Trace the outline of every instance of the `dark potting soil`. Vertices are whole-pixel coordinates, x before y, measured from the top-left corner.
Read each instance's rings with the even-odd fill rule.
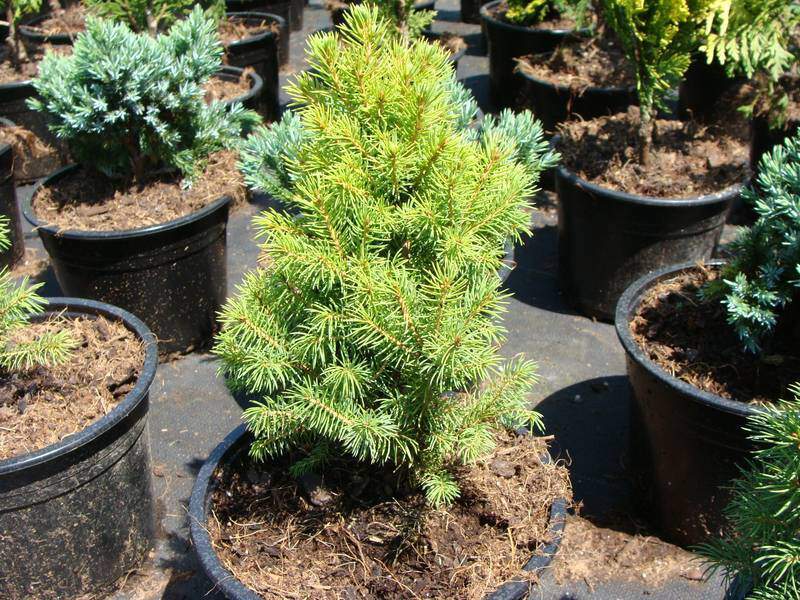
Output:
[[[65,55],[71,54],[72,50],[72,46],[68,45],[54,45],[46,44],[38,45],[34,48],[29,48],[27,52],[27,58],[21,62],[18,69],[13,66],[7,47],[3,44],[0,48],[0,84],[4,84],[23,81],[35,78],[38,74],[38,65],[41,60],[48,51],[53,53]]]
[[[781,77],[775,86],[775,91],[770,92],[768,79],[763,76],[757,76],[754,81],[755,87],[763,92],[757,95],[753,89],[753,115],[758,116],[765,116],[771,120],[778,116],[774,110],[773,102],[777,98],[785,98],[786,106],[781,112],[782,121],[793,123],[800,123],[800,75],[796,72],[798,68],[795,64],[794,71]]]
[[[420,493],[392,491],[397,475],[390,470],[345,460],[327,465],[323,485],[309,496],[299,491],[297,481],[287,474],[285,460],[271,469],[242,463],[219,475],[220,484],[213,496],[208,526],[214,546],[224,565],[248,587],[265,598],[311,597],[319,599],[360,598],[442,598],[479,599],[512,576],[523,576],[521,568],[546,538],[551,503],[558,498],[571,498],[565,467],[539,461],[547,445],[541,439],[504,434],[492,456],[458,472],[463,496],[448,509],[428,509]]]
[[[205,98],[207,102],[218,101],[228,101],[233,100],[246,94],[250,91],[250,80],[246,71],[238,78],[234,80],[220,77],[212,77],[203,87],[205,91]]]
[[[708,282],[717,278],[719,271],[711,268],[699,267],[663,281],[648,291],[629,327],[634,339],[652,361],[670,374],[700,389],[722,397],[748,403],[772,402],[784,398],[789,385],[800,380],[800,350],[790,337],[775,336],[768,355],[760,357],[743,351],[740,341],[732,327],[727,323],[725,307],[718,301],[699,301],[698,290]]]
[[[572,30],[577,26],[574,20],[555,13],[548,16],[548,18],[538,23],[526,25],[532,29]],[[524,26],[510,21],[505,17],[508,10],[508,3],[504,1],[498,5],[489,9],[489,14],[495,19],[509,23],[513,25]]]
[[[569,121],[559,126],[561,140],[558,145],[565,166],[589,182],[615,190],[654,198],[690,198],[719,192],[733,185],[744,182],[748,176],[749,140],[736,128],[731,128],[723,121],[715,121],[709,124],[660,119],[656,120],[657,134],[652,148],[650,164],[645,167],[639,163],[639,139],[637,133],[639,122],[639,107],[632,106],[627,112],[584,121]]]
[[[635,86],[635,76],[632,68],[619,47],[614,41],[604,37],[576,38],[569,38],[553,52],[522,57],[518,59],[518,67],[521,71],[538,79],[569,87],[578,91],[590,87],[602,87],[627,88]]]
[[[80,3],[76,3],[68,6],[58,15],[51,14],[45,19],[30,28],[34,31],[49,35],[67,34],[72,35],[76,35],[85,30],[86,8]]]
[[[77,344],[69,359],[63,364],[53,367],[36,367],[25,372],[0,373],[0,460],[21,455],[46,447],[82,430],[111,411],[135,385],[144,362],[144,349],[141,341],[120,322],[100,317],[85,316],[72,319],[58,317],[28,325],[16,335],[15,339],[30,339],[46,331],[67,331]]]
[[[279,29],[278,25],[272,21],[263,21],[259,23],[245,22],[240,20],[230,19],[225,19],[220,22],[218,29],[221,41],[225,45],[269,31],[277,33]]]
[[[444,32],[439,39],[434,42],[439,44],[445,48],[450,54],[454,55],[460,51],[466,49],[467,45],[463,37],[448,32]]]
[[[14,169],[15,177],[19,180],[27,180],[33,178],[37,174],[43,174],[53,172],[65,164],[65,159],[58,150],[43,140],[35,133],[21,126],[8,127],[0,125],[0,144],[8,144],[12,147],[14,154]]]
[[[611,523],[604,525],[599,525],[577,516],[568,516],[561,547],[551,567],[558,584],[577,581],[586,583],[590,589],[596,584],[611,581],[627,581],[636,582],[645,589],[656,590],[666,582],[679,577],[692,581],[702,581],[705,572],[695,555],[686,550],[663,541],[654,536],[631,531],[630,524]]]
[[[233,199],[232,209],[245,205],[248,191],[236,166],[237,155],[232,151],[223,151],[210,156],[206,170],[187,188],[182,187],[182,178],[178,173],[156,176],[139,187],[127,181],[112,180],[92,169],[81,167],[51,185],[41,188],[32,199],[34,213],[44,223],[64,230],[107,231],[135,229],[164,223],[190,214],[214,202],[226,194]]]

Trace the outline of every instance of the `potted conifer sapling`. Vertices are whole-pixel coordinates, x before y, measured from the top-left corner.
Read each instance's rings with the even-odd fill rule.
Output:
[[[766,600],[777,598],[800,598],[800,540],[796,534],[800,529],[800,499],[796,490],[797,475],[800,470],[800,448],[796,442],[800,437],[800,386],[796,385],[790,389],[794,400],[763,408],[760,412],[748,418],[747,432],[757,448],[740,476],[732,485],[732,499],[724,512],[731,530],[725,538],[711,541],[699,547],[700,554],[706,558],[712,571],[722,571],[737,596]]]
[[[729,496],[726,486],[736,477],[752,446],[743,429],[746,419],[758,413],[761,405],[777,404],[789,386],[800,379],[800,241],[800,139],[794,138],[763,159],[757,185],[743,193],[759,217],[751,228],[744,228],[732,245],[730,262],[671,266],[640,279],[626,290],[617,307],[616,328],[628,357],[628,371],[634,394],[631,429],[634,434],[631,453],[645,493],[644,499],[667,538],[684,544],[704,542],[707,535],[718,535],[727,525],[722,513]]]
[[[214,22],[196,7],[187,19],[176,22],[168,33],[155,37],[134,33],[124,24],[88,18],[86,32],[77,37],[72,57],[46,56],[35,84],[41,98],[32,105],[47,114],[56,135],[66,140],[79,164],[62,170],[40,183],[22,209],[27,219],[35,225],[51,259],[59,283],[66,293],[106,301],[145,316],[165,352],[187,351],[208,341],[215,328],[216,315],[226,292],[226,227],[229,208],[245,201],[247,193],[235,167],[235,147],[243,130],[259,122],[256,114],[239,106],[205,101],[203,85],[219,70],[222,52]]]
[[[287,23],[291,31],[300,31],[303,27],[303,16],[305,4],[305,0],[225,0],[225,4],[227,11],[234,13],[246,12],[267,13],[281,16]]]
[[[0,319],[0,423],[3,429],[0,445],[0,558],[5,566],[0,577],[0,596],[10,600],[39,599],[52,600],[105,591],[119,578],[139,567],[154,542],[154,503],[151,490],[149,440],[147,431],[148,395],[157,364],[156,341],[145,325],[134,316],[108,304],[68,298],[42,299],[25,279],[18,284],[4,268],[0,273],[0,301],[4,307]],[[6,223],[0,233],[0,246],[8,246]]]
[[[602,19],[612,29],[635,72],[639,107],[630,107],[627,112],[583,121],[570,121],[560,125],[557,146],[564,159],[556,171],[559,219],[559,279],[568,301],[587,315],[611,320],[618,297],[629,284],[644,273],[672,264],[709,258],[718,241],[732,201],[739,196],[740,185],[748,178],[746,124],[738,129],[728,118],[704,125],[660,117],[658,111],[666,107],[666,94],[679,82],[700,42],[698,30],[708,13],[703,1],[671,0],[643,3],[620,0],[603,0]]]
[[[341,36],[331,33],[312,35],[308,47],[309,68],[289,90],[298,108],[273,127],[256,132],[245,144],[241,164],[249,184],[283,198],[290,211],[268,210],[257,219],[263,257],[225,308],[215,350],[230,385],[255,397],[244,421],[212,454],[197,478],[190,506],[193,545],[213,583],[231,600],[311,593],[320,598],[337,598],[349,593],[377,597],[480,597],[517,576],[552,524],[549,515],[569,494],[563,469],[541,458],[545,450],[533,436],[515,434],[512,428],[537,424],[540,418],[527,407],[526,396],[535,379],[533,363],[520,357],[505,362],[498,355],[504,304],[497,274],[505,240],[528,232],[527,200],[548,152],[529,151],[507,134],[505,122],[490,122],[480,134],[464,125],[461,95],[444,51],[435,45],[398,38],[373,6],[349,9]],[[528,593],[528,578],[503,592],[517,599]],[[236,523],[261,523],[246,536],[235,534]],[[266,555],[238,545],[238,541],[269,546]],[[447,531],[458,530],[456,545],[445,542]],[[292,546],[274,542],[286,533]]]
[[[532,54],[539,54],[552,51],[568,37],[586,34],[588,31],[579,31],[579,24],[585,23],[588,0],[495,0],[483,5],[480,10],[481,20],[486,37],[489,62],[490,92],[494,104],[500,108],[513,106],[519,92],[520,80],[514,75],[515,59]]]

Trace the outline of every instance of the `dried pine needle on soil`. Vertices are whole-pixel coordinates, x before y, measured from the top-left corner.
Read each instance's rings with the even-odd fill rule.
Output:
[[[347,461],[328,465],[324,477],[324,502],[314,495],[302,495],[295,480],[286,473],[286,459],[269,466],[254,466],[246,459],[217,475],[218,485],[212,499],[212,513],[207,526],[220,559],[233,575],[264,598],[380,598],[389,600],[421,597],[479,599],[512,577],[523,576],[522,567],[547,539],[550,506],[555,499],[572,497],[565,467],[540,461],[547,445],[541,439],[504,433],[491,457],[458,471],[462,497],[447,509],[428,509],[419,492],[393,490],[396,473]]]
[[[70,435],[79,432],[111,411],[135,385],[144,362],[144,347],[140,340],[120,322],[100,317],[81,316],[74,318],[55,317],[23,328],[18,335],[33,338],[45,331],[66,329],[78,343],[67,362],[54,367],[36,367],[24,372],[0,373],[0,460],[29,453],[58,442]]]

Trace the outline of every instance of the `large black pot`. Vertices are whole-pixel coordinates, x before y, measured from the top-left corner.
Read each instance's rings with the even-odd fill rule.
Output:
[[[227,436],[212,452],[198,474],[191,496],[189,511],[190,531],[194,550],[204,570],[216,589],[220,590],[228,600],[260,600],[260,596],[246,587],[222,565],[216,553],[205,525],[208,521],[209,512],[212,496],[217,484],[214,475],[218,468],[232,463],[249,448],[252,438],[244,425],[240,425]],[[567,503],[563,498],[555,501],[551,507],[547,538],[550,542],[522,568],[529,572],[537,572],[548,567],[560,547],[566,516]],[[527,581],[510,581],[488,596],[485,600],[520,600],[528,596],[531,584]]]
[[[672,376],[649,360],[631,336],[629,324],[646,292],[656,283],[673,278],[682,272],[697,267],[693,262],[660,270],[635,281],[623,294],[617,307],[615,322],[617,333],[626,353],[628,374],[633,392],[631,408],[631,466],[640,489],[641,504],[666,540],[684,546],[698,544],[719,533],[725,526],[723,512],[730,498],[727,486],[740,474],[739,467],[743,465],[753,447],[743,430],[747,417],[756,413],[752,406],[702,391]]]
[[[492,16],[493,11],[500,5],[502,0],[496,0],[483,5],[480,10],[483,27],[486,36],[489,59],[489,70],[491,98],[497,108],[511,107],[518,95],[520,82],[514,75],[515,63],[514,59],[525,55],[545,53],[553,50],[569,36],[577,34],[574,30],[562,30],[520,26],[497,19]]]
[[[19,32],[22,39],[25,44],[31,47],[44,44],[59,45],[72,45],[78,34],[46,34],[37,30],[38,25],[44,21],[50,18],[50,13],[46,13],[28,20],[19,27]]]
[[[149,436],[146,424],[149,405],[149,389],[156,372],[157,352],[155,338],[141,321],[129,313],[109,305],[80,299],[52,298],[47,301],[50,314],[65,311],[67,315],[98,315],[120,321],[145,344],[145,362],[136,385],[112,411],[85,429],[41,450],[0,462],[0,563],[0,597],[10,600],[54,600],[103,591],[121,577],[139,567],[154,541],[154,502],[151,489]]]
[[[274,14],[282,17],[289,25],[291,31],[300,31],[303,27],[303,16],[305,0],[278,0],[271,2],[267,0],[226,0],[226,8],[228,13],[237,12],[252,12]]]
[[[536,77],[517,66],[514,71],[519,80],[519,90],[516,101],[516,109],[530,109],[542,123],[546,131],[554,131],[557,125],[574,116],[587,120],[598,117],[624,112],[630,106],[638,103],[635,87],[624,88],[610,87],[589,87],[577,89],[570,86],[544,80]]]
[[[720,238],[730,206],[740,193],[741,186],[737,185],[715,194],[689,199],[656,199],[610,190],[585,181],[562,165],[557,167],[555,184],[558,200],[559,268],[560,284],[568,302],[587,315],[606,320],[613,319],[618,298],[633,281],[646,274],[672,264],[702,260],[710,258]]]
[[[263,81],[259,75],[253,71],[247,72],[247,77],[250,87],[249,91],[237,97],[225,101],[226,106],[230,106],[236,103],[242,104],[245,108],[253,110],[262,114],[265,109],[264,102],[264,88]],[[227,81],[239,81],[245,70],[237,67],[223,66],[214,77]],[[242,131],[243,136],[249,134],[249,131]]]
[[[286,22],[282,17],[265,13],[244,12],[240,13],[228,13],[227,19],[254,25],[266,22],[277,24],[278,33],[268,30],[256,35],[227,44],[225,48],[225,60],[228,65],[241,68],[252,67],[262,80],[263,88],[260,114],[268,121],[278,120],[280,110],[279,99],[279,67],[289,59],[289,37]]]
[[[678,105],[678,114],[681,119],[687,119],[693,117],[701,120],[709,117],[722,95],[735,84],[742,80],[728,77],[723,67],[716,60],[709,64],[704,55],[697,55],[693,59],[679,86]]]
[[[44,114],[30,109],[26,103],[27,99],[36,97],[37,93],[30,80],[10,83],[0,84],[0,117],[4,117],[16,124],[31,131],[45,143],[54,148],[54,152],[38,159],[30,158],[23,163],[18,159],[15,171],[16,184],[29,183],[48,175],[65,164],[68,153],[65,143],[54,136],[47,126],[47,120]]]
[[[67,294],[108,302],[142,316],[158,338],[160,351],[167,353],[188,351],[206,346],[217,329],[217,315],[225,299],[227,290],[226,235],[230,197],[223,197],[195,213],[162,224],[123,231],[64,231],[41,222],[33,212],[30,197],[23,202],[23,214],[36,229],[49,256],[61,289]],[[74,164],[59,171],[36,185],[32,197],[41,186],[57,181],[75,169]]]
[[[476,24],[480,23],[480,8],[486,3],[485,0],[460,0],[460,20],[463,22]]]
[[[8,248],[0,251],[0,268],[11,268],[23,257],[25,250],[23,232],[22,232],[16,193],[16,187],[14,177],[14,152],[12,146],[3,143],[0,147],[0,216],[6,218],[10,244]],[[13,126],[14,124],[6,119],[0,118],[0,126]]]

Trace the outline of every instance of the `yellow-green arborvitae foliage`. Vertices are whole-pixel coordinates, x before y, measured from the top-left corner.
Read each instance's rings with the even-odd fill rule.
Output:
[[[497,351],[505,333],[500,323],[505,295],[497,289],[504,243],[528,232],[527,197],[531,196],[540,170],[554,162],[539,126],[528,114],[490,119],[482,131],[464,125],[465,90],[455,80],[446,52],[438,46],[400,38],[374,7],[358,6],[350,10],[340,34],[317,34],[308,39],[308,68],[289,89],[297,110],[280,123],[256,133],[246,142],[241,166],[250,185],[282,198],[289,211],[264,211],[256,223],[263,246],[258,268],[248,274],[237,295],[225,307],[215,350],[231,385],[259,397],[244,417],[256,439],[250,451],[257,458],[271,457],[292,449],[305,456],[293,464],[295,474],[321,468],[329,457],[344,454],[375,464],[391,464],[435,504],[452,501],[460,494],[452,469],[492,451],[497,428],[529,425],[539,417],[527,408],[526,396],[535,380],[534,364],[521,358],[504,362]]]

